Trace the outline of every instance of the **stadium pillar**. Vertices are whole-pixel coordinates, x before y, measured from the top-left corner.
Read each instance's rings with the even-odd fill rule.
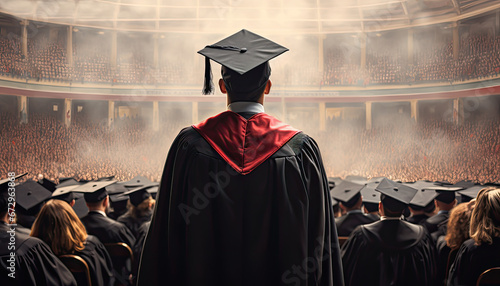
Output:
[[[319,125],[320,131],[325,131],[326,129],[326,104],[325,102],[321,102],[320,104],[319,102]]]
[[[410,101],[411,105],[411,117],[414,121],[416,124],[418,121],[418,100],[415,99]]]
[[[72,46],[73,42],[72,38],[73,32],[73,25],[72,27],[71,25],[67,27],[67,46],[66,44],[67,50],[66,56],[67,58],[67,62],[69,66],[73,66],[73,57]]]
[[[29,25],[29,21],[28,20],[24,20],[22,23],[22,54],[25,58],[28,56],[27,47],[27,40],[28,36],[27,27]]]
[[[7,28],[5,27],[0,27],[0,34],[4,37],[8,36],[7,35]]]
[[[408,28],[408,64],[412,65],[414,62],[414,31],[411,27],[409,30]]]
[[[72,107],[72,100],[68,98],[67,97],[64,101],[64,122],[67,128],[68,127],[71,125],[72,111],[71,113]]]
[[[321,75],[323,74],[324,70],[324,45],[325,35],[320,35],[322,34],[318,35],[318,70]]]
[[[27,100],[28,102],[27,96],[18,96],[18,106],[19,122],[22,123],[28,123],[28,107]]]
[[[454,60],[458,60],[459,54],[459,44],[460,46],[459,31],[458,22],[455,22],[453,28],[453,58]]]
[[[115,114],[115,102],[111,100],[109,100],[108,103],[108,127],[110,127],[114,124]]]
[[[192,123],[194,124],[198,123],[198,102],[193,101],[192,104]]]
[[[365,101],[366,117],[366,129],[369,130],[372,128],[372,103],[371,101],[367,101],[366,103]]]
[[[159,131],[159,105],[158,101],[153,101],[153,130],[155,131]]]
[[[116,31],[112,31],[111,34],[111,56],[110,60],[111,62],[111,66],[114,70],[116,68],[117,60],[117,33]]]
[[[359,36],[361,53],[360,66],[362,70],[366,68],[366,48],[367,48],[366,44],[366,40],[367,36],[366,33],[361,33]]]
[[[464,115],[464,111],[463,100],[460,98],[455,98],[453,102],[453,121],[456,125],[460,125],[463,123]]]
[[[153,46],[153,64],[155,69],[158,69],[159,65],[158,60],[159,62],[159,43],[158,34],[154,34],[156,35],[153,35],[153,41],[154,39]]]

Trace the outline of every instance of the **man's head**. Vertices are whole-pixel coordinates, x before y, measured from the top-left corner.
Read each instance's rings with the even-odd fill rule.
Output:
[[[386,180],[375,189],[381,193],[380,197],[379,210],[381,215],[391,217],[397,217],[401,216],[403,212],[410,203],[416,194],[417,190],[411,187],[400,184],[390,180]]]
[[[245,101],[259,102],[263,94],[269,93],[271,85],[269,79],[271,72],[269,60],[289,50],[288,49],[265,38],[246,30],[242,30],[212,45],[207,46],[198,52],[206,57],[205,64],[205,81],[203,94],[209,94],[213,92],[212,76],[210,64],[210,58],[222,66],[221,71],[222,79],[218,82],[222,92],[228,94],[228,101],[232,102]]]
[[[105,212],[109,205],[109,197],[107,194],[106,197],[103,199],[99,201],[91,201],[93,202],[86,201],[86,204],[90,212],[91,211],[101,211]]]
[[[271,82],[269,79],[271,72],[269,62],[266,62],[244,74],[240,74],[229,68],[224,66],[221,67],[221,75],[222,77],[219,81],[219,86],[222,93],[227,94],[229,103],[243,101],[258,102],[263,101],[262,96],[269,93],[271,86]]]
[[[353,210],[361,209],[362,203],[362,197],[360,192],[365,186],[360,184],[355,183],[345,180],[343,180],[331,190],[331,196],[339,202],[342,209],[347,212]]]
[[[438,191],[438,196],[434,199],[435,205],[438,210],[449,211],[457,204],[456,196],[454,191]]]

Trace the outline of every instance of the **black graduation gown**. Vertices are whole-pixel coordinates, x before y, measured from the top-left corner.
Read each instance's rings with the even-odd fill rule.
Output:
[[[134,247],[136,241],[134,236],[127,226],[110,218],[98,212],[90,211],[86,216],[81,219],[82,222],[86,228],[88,234],[96,236],[102,243],[116,243],[121,242],[125,243],[132,248]],[[130,260],[124,260],[120,257],[111,257],[114,268],[114,276],[124,284],[128,281],[128,277],[132,271],[131,262]]]
[[[236,172],[192,126],[182,130],[171,146],[164,169],[151,226],[144,245],[138,279],[138,285],[178,285],[189,286],[212,285],[262,285],[343,285],[341,260],[328,183],[317,144],[309,137],[301,133],[297,134],[274,152],[252,171],[245,175]],[[215,129],[230,136],[236,129],[223,129],[228,121],[223,121]],[[264,138],[253,142],[267,144],[267,127],[264,127]],[[229,141],[227,148],[235,148]],[[247,156],[258,156],[251,153]]]
[[[439,236],[446,234],[446,230],[445,232],[447,222],[449,218],[449,212],[444,212],[446,213],[439,213],[421,222],[420,224],[424,226],[431,235],[435,242]]]
[[[342,258],[346,285],[378,285],[382,286],[395,285],[413,285],[417,286],[428,285],[433,285],[436,277],[436,249],[434,243],[429,235],[422,226],[413,224],[402,220],[383,220],[370,224],[362,225],[355,229],[342,247]]]
[[[407,221],[415,224],[419,224],[423,221],[429,218],[430,217],[424,214],[420,214],[418,215],[413,215],[409,217],[406,219]]]
[[[88,234],[96,236],[102,243],[115,243],[122,242],[127,244],[132,248],[135,244],[135,238],[131,231],[122,223],[116,221],[101,214],[97,212],[91,211],[84,217],[81,220],[84,225],[86,229]]]
[[[139,264],[145,239],[147,234],[150,227],[151,222],[145,222],[140,228],[136,242],[132,250],[133,250],[134,258],[134,264],[132,267],[132,273],[134,277],[134,279],[136,279],[138,268],[139,270]]]
[[[354,212],[356,213],[348,213],[345,215],[335,219],[335,222],[337,227],[337,231],[339,236],[349,236],[350,234],[357,226],[370,223],[378,221],[372,217],[362,213]]]
[[[115,279],[113,275],[113,265],[110,257],[104,246],[96,236],[88,235],[85,245],[85,248],[81,251],[73,253],[83,258],[87,263],[89,267],[92,284],[94,286],[110,286],[114,285]]]
[[[60,260],[54,255],[49,246],[39,239],[18,231],[15,232],[15,248],[12,248],[13,245],[9,245],[11,227],[2,222],[0,226],[0,285],[45,285],[50,286],[61,285],[68,286],[77,284],[72,274]],[[8,276],[11,272],[7,267],[11,266],[9,261],[11,252],[15,252],[15,270],[14,279]]]
[[[484,243],[478,246],[473,239],[469,239],[463,243],[458,252],[454,262],[450,269],[447,285],[476,285],[476,282],[479,277],[485,270],[495,267],[500,267],[500,238],[498,237],[493,239],[493,243],[491,245]]]
[[[437,240],[437,248],[438,258],[437,265],[438,269],[437,276],[437,281],[436,285],[445,285],[447,281],[445,281],[448,264],[448,258],[450,254],[451,250],[451,248],[447,246],[446,239],[445,241],[445,236],[440,236]],[[453,261],[449,262],[452,263]]]
[[[131,216],[128,212],[118,217],[117,221],[127,226],[137,240],[141,226],[145,223],[151,220],[152,214],[152,212],[148,215],[138,218]]]

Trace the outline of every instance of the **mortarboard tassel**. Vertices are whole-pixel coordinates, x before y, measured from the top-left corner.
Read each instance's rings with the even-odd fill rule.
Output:
[[[214,92],[214,86],[212,80],[212,74],[210,60],[208,57],[205,57],[205,71],[204,86],[202,92],[203,95],[213,94]]]

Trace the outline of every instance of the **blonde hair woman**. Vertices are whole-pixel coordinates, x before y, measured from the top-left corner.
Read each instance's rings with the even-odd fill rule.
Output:
[[[457,256],[450,270],[448,282],[448,285],[475,285],[477,280],[481,273],[490,268],[496,267],[500,267],[500,189],[492,188],[485,188],[478,193],[475,206],[471,216],[470,227],[470,239],[464,242],[458,251]]]
[[[83,258],[89,266],[92,284],[98,286],[113,285],[114,279],[112,272],[112,263],[108,253],[100,241],[95,237],[87,234],[85,228],[70,205],[63,201],[59,200],[49,200],[43,207],[33,225],[31,236],[39,238],[49,245],[54,253],[58,256],[66,254],[74,254]]]

